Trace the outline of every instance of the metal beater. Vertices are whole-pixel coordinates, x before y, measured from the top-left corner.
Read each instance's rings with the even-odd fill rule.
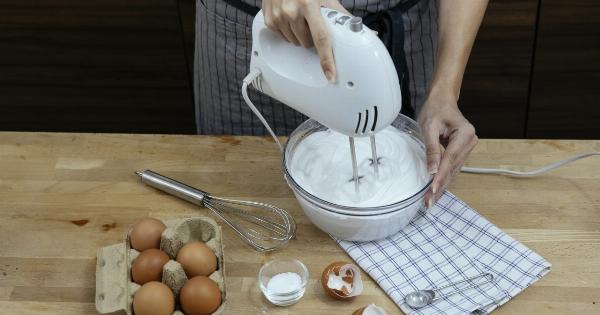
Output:
[[[294,238],[296,233],[296,224],[294,219],[286,210],[264,203],[229,199],[212,196],[208,193],[149,170],[134,172],[140,177],[142,182],[157,189],[197,205],[208,208],[228,225],[248,244],[258,251],[264,252],[276,250],[286,245],[290,239]]]
[[[358,169],[356,156],[355,147],[354,137],[349,137],[350,148],[351,158],[353,170],[353,179],[355,186],[355,190],[358,194],[359,190],[360,177],[358,173]],[[372,164],[374,168],[375,176],[378,177],[378,165],[379,163],[376,148],[375,135],[370,135],[371,154]]]

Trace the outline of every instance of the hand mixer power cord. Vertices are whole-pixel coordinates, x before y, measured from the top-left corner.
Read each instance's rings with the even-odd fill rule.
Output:
[[[595,151],[576,155],[560,161],[544,166],[540,168],[528,171],[518,171],[509,169],[495,168],[463,167],[461,168],[461,172],[479,174],[491,174],[502,175],[511,177],[526,178],[539,176],[564,165],[571,163],[580,159],[586,158],[591,156],[600,155],[600,151]],[[255,80],[260,80],[260,76],[261,72],[257,69],[252,69],[248,75],[243,79],[242,92],[243,97],[249,107],[258,118],[273,138],[281,151],[283,153],[283,147],[279,140],[265,119],[249,98],[247,93],[248,85],[255,83]],[[254,84],[255,88],[261,84]]]
[[[461,167],[461,171],[466,173],[487,174],[492,174],[503,175],[511,177],[527,178],[539,176],[552,170],[580,159],[586,158],[591,156],[600,155],[600,150],[595,152],[590,152],[576,155],[560,161],[544,166],[540,168],[528,171],[517,171],[508,169],[494,168]]]
[[[253,112],[259,119],[264,126],[270,134],[278,146],[281,152],[283,152],[283,147],[278,138],[273,131],[268,123],[260,112],[255,106],[250,99],[247,92],[248,85],[253,83],[256,80],[260,80],[260,76],[261,72],[255,68],[250,71],[250,73],[243,79],[242,90],[242,95],[245,101],[250,108]],[[257,84],[254,84],[255,87],[261,85]]]

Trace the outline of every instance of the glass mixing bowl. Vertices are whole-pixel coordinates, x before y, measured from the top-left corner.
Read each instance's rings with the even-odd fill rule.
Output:
[[[354,207],[335,204],[322,199],[308,192],[295,181],[289,170],[290,164],[293,159],[295,150],[302,141],[315,132],[324,131],[329,129],[314,120],[310,119],[300,125],[290,136],[285,146],[283,158],[283,167],[286,181],[294,193],[304,212],[314,225],[333,236],[340,239],[356,241],[369,241],[384,238],[398,232],[408,224],[425,205],[423,196],[433,182],[430,175],[425,185],[409,197],[390,204],[374,207]],[[400,131],[409,135],[411,139],[417,142],[425,155],[425,149],[418,124],[408,117],[400,114],[391,125]]]

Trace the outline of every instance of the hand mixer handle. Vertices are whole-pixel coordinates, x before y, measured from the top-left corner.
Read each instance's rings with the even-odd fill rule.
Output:
[[[145,170],[143,171],[136,171],[135,174],[139,176],[142,182],[148,185],[164,192],[200,206],[204,206],[204,198],[210,195],[203,191],[154,172],[150,170]]]

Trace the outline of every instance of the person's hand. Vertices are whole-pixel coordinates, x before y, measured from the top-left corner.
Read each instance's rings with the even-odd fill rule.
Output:
[[[265,23],[269,29],[280,33],[288,41],[298,46],[309,47],[315,46],[319,56],[322,69],[328,81],[335,82],[336,72],[333,54],[329,36],[326,26],[321,14],[320,6],[331,8],[346,14],[349,14],[337,0],[263,0],[262,4],[262,8],[265,19]]]
[[[429,173],[434,175],[433,182],[429,191],[425,195],[425,201],[428,209],[434,204],[449,185],[452,179],[461,169],[468,155],[478,142],[474,127],[461,113],[454,98],[446,96],[429,95],[419,115],[418,120],[426,143],[427,166]]]

